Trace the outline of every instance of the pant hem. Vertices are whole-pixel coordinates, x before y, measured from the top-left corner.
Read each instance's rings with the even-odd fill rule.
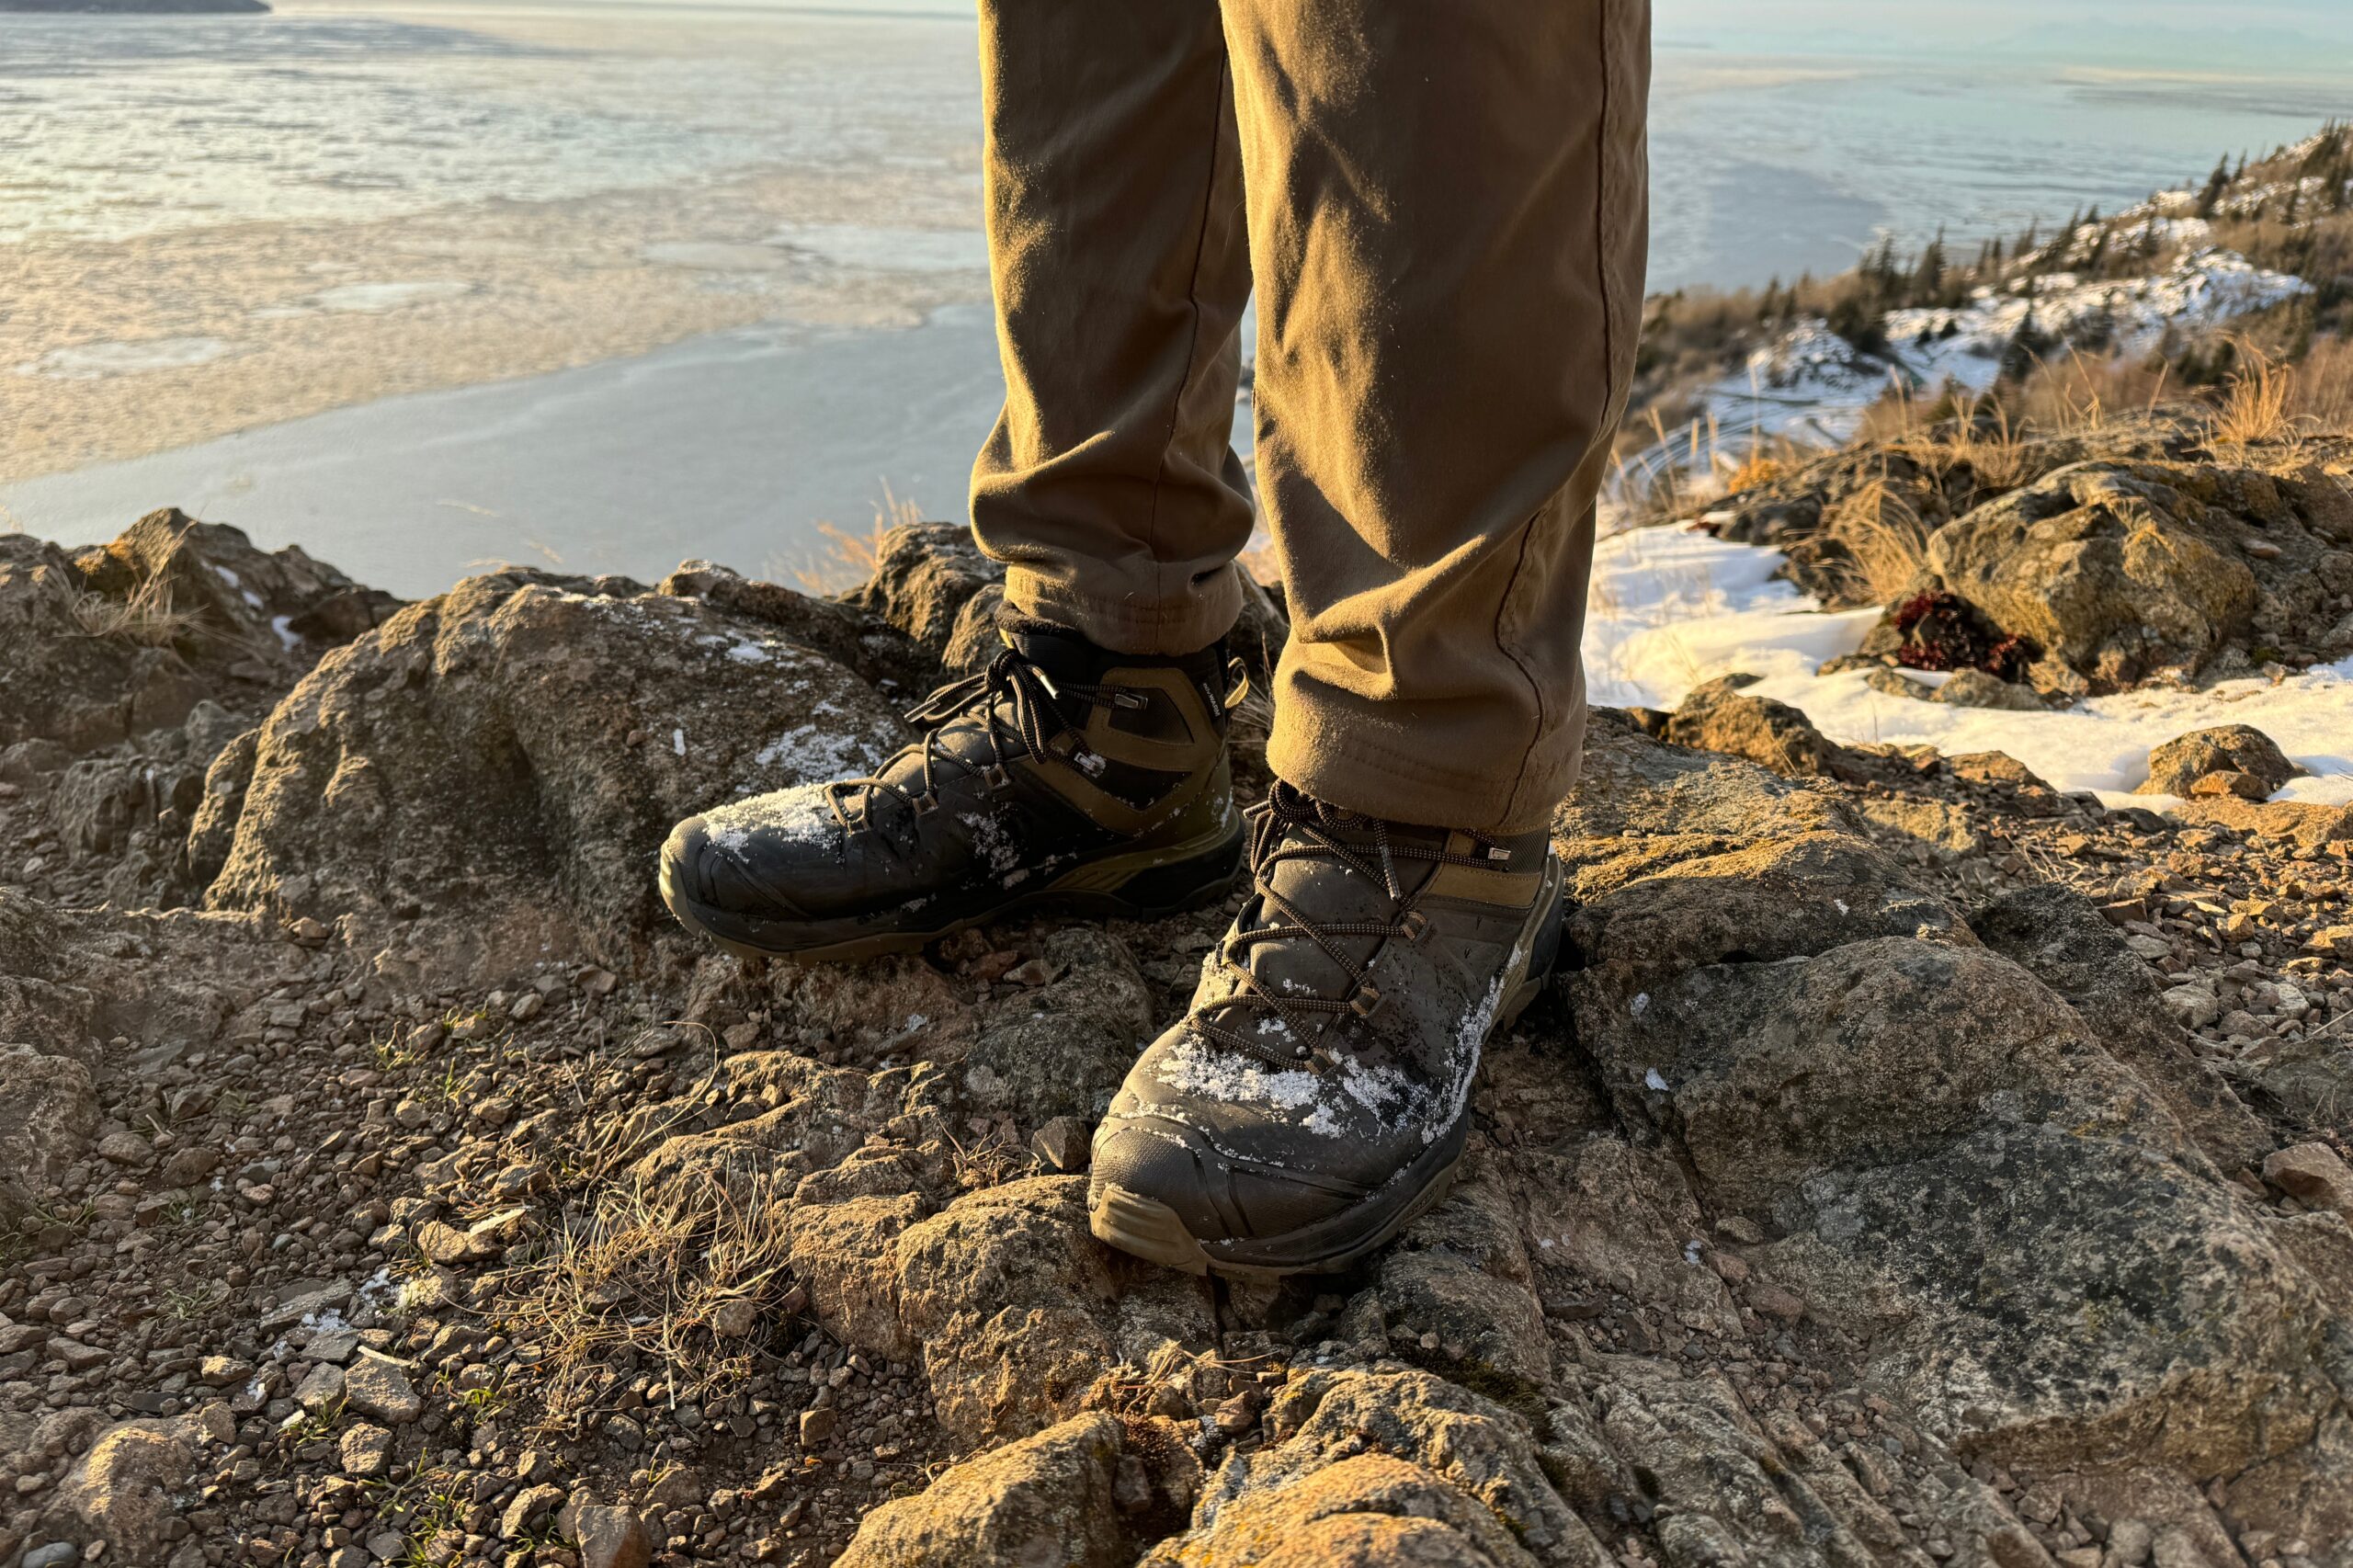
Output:
[[[1110,652],[1144,656],[1182,656],[1207,649],[1228,632],[1238,619],[1243,603],[1237,567],[1229,565],[1175,601],[1155,602],[1139,598],[1107,598],[1085,594],[1029,568],[1016,564],[1008,570],[1005,588],[1006,601],[1016,612],[1067,626]]]
[[[1357,729],[1288,709],[1279,709],[1267,752],[1268,767],[1277,776],[1319,800],[1349,811],[1411,824],[1514,835],[1547,827],[1577,776],[1577,754],[1572,753],[1542,789],[1532,792],[1524,775],[1538,769],[1539,759],[1531,756],[1509,767],[1493,767],[1473,773],[1431,767],[1427,759],[1396,754]],[[1547,801],[1537,814],[1529,815],[1530,798]]]

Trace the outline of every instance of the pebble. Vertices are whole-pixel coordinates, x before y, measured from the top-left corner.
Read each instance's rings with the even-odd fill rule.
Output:
[[[394,1426],[414,1422],[422,1412],[422,1400],[404,1373],[396,1366],[373,1355],[362,1354],[345,1372],[345,1394],[353,1410]]]
[[[338,1456],[345,1473],[361,1479],[381,1477],[390,1468],[393,1444],[392,1435],[383,1428],[365,1422],[353,1425],[344,1432],[338,1445]]]

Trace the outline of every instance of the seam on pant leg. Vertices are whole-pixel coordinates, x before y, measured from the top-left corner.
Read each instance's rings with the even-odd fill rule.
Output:
[[[1618,327],[1615,299],[1608,273],[1607,233],[1610,185],[1609,153],[1617,109],[1612,90],[1613,49],[1610,9],[1619,0],[1599,0],[1595,7],[1597,59],[1600,86],[1599,116],[1595,142],[1592,237],[1594,278],[1601,308],[1604,411],[1614,408],[1619,393],[1615,372]],[[1504,618],[1525,569],[1529,544],[1546,513],[1530,521],[1495,620],[1497,647],[1508,656],[1537,695],[1538,723],[1515,777],[1509,797],[1515,806],[1526,783],[1528,768],[1543,736],[1549,706],[1543,687],[1504,639]],[[1608,426],[1606,416],[1595,436],[1597,441]],[[1550,513],[1557,505],[1558,495],[1544,510]]]
[[[1152,553],[1154,594],[1165,597],[1166,588],[1158,527],[1162,497],[1165,488],[1171,451],[1188,398],[1199,373],[1203,312],[1200,301],[1201,277],[1219,181],[1229,117],[1225,111],[1231,79],[1231,62],[1222,56],[1217,89],[1212,100],[1212,122],[1207,177],[1200,205],[1200,221],[1188,289],[1188,302],[1192,313],[1192,329],[1186,368],[1171,403],[1166,433],[1153,493],[1152,509],[1146,527],[1146,543]]]

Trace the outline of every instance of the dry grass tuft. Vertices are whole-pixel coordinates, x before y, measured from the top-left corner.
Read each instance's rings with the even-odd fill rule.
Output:
[[[196,611],[176,608],[171,582],[160,572],[149,577],[124,598],[117,599],[88,591],[76,596],[71,609],[84,633],[94,638],[154,647],[170,645],[194,633],[200,621]]]
[[[1930,531],[1915,509],[1881,478],[1873,480],[1841,503],[1835,519],[1836,535],[1847,547],[1850,560],[1841,565],[1853,580],[1857,598],[1887,605],[1909,589],[1924,570]]]
[[[757,1340],[721,1338],[710,1326],[721,1305],[736,1300],[759,1300],[783,1274],[789,1252],[790,1192],[761,1178],[742,1191],[695,1182],[658,1194],[636,1181],[605,1189],[587,1216],[575,1218],[547,1256],[505,1271],[498,1281],[518,1327],[548,1351],[539,1390],[547,1426],[559,1427],[584,1412],[605,1408],[622,1392],[611,1365],[627,1351],[662,1370],[656,1395],[674,1404],[747,1377]]]
[[[886,483],[883,498],[867,529],[861,534],[821,519],[813,526],[828,543],[816,558],[790,568],[790,577],[806,592],[822,597],[854,588],[873,577],[886,536],[893,528],[925,521],[921,508],[914,500],[898,497]]]
[[[2212,426],[2212,437],[2218,444],[2244,447],[2292,440],[2301,433],[2301,423],[2290,408],[2295,395],[2295,378],[2267,354],[2250,348],[2242,358],[2243,369],[2230,380]]]

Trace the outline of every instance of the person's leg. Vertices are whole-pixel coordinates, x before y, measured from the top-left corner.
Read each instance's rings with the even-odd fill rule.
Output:
[[[1597,489],[1633,364],[1646,255],[1649,0],[1225,0],[1259,299],[1257,472],[1288,593],[1293,631],[1278,676],[1271,768],[1320,801],[1404,822],[1515,832],[1542,825],[1574,778],[1585,724],[1581,640]]]
[[[721,806],[677,824],[661,853],[660,891],[681,923],[739,952],[818,960],[915,949],[963,927],[1041,904],[1148,918],[1224,898],[1244,850],[1225,752],[1226,666],[1217,648],[1241,602],[1233,560],[1251,531],[1251,507],[1229,444],[1238,367],[1237,324],[1248,286],[1235,131],[1216,0],[982,0],[987,216],[1009,399],[974,475],[972,517],[983,548],[1009,563],[1006,645],[985,671],[936,692],[915,715],[926,737],[867,778],[818,782]]]
[[[1208,647],[1231,629],[1241,602],[1233,559],[1250,538],[1252,506],[1230,442],[1239,368],[1238,326],[1249,287],[1239,157],[1217,0],[982,0],[986,212],[1007,401],[972,476],[972,521],[983,551],[1008,563],[1007,601],[1017,611],[1076,630],[1103,648],[1133,654],[1185,654]]]
[[[1598,477],[1631,368],[1644,255],[1648,0],[1224,0],[1245,167],[1254,270],[1260,288],[1258,472],[1289,591],[1293,630],[1279,670],[1270,764],[1280,780],[1256,817],[1250,852],[1254,893],[1207,964],[1187,1016],[1144,1051],[1097,1129],[1089,1180],[1090,1228],[1112,1245],[1170,1266],[1252,1277],[1347,1267],[1440,1200],[1468,1142],[1472,1091],[1485,1042],[1540,992],[1561,942],[1565,880],[1546,824],[1575,770],[1583,724],[1580,638]]]

